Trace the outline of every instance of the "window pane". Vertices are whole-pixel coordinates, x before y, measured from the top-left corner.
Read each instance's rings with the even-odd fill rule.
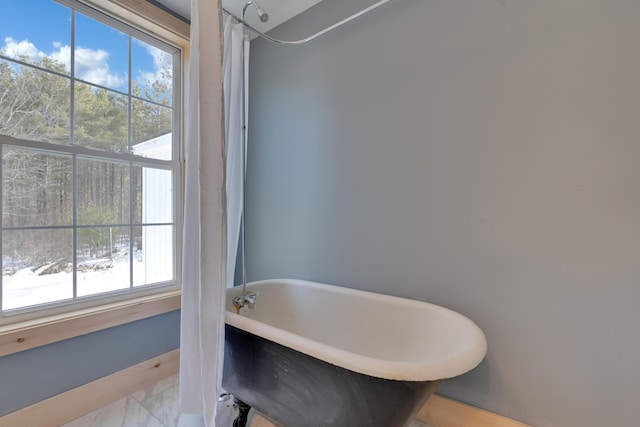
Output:
[[[45,226],[72,225],[72,160],[70,156],[44,154],[26,150],[9,148],[5,146],[2,153],[2,211],[4,227]]]
[[[4,310],[69,299],[73,297],[72,240],[72,229],[48,229],[46,230],[4,230],[2,238],[3,264],[2,309]]]
[[[129,168],[128,164],[77,158],[77,201],[78,207],[77,216],[78,224],[89,225],[129,224]]]
[[[140,40],[132,38],[132,72],[133,76],[132,85],[132,94],[136,96],[168,106],[172,106],[172,90],[173,58],[171,54]]]
[[[133,152],[148,157],[166,160],[171,160],[172,153],[171,148],[172,114],[171,108],[161,106],[157,104],[137,99],[132,99],[132,122],[131,126],[132,138]],[[162,145],[165,149],[157,150],[145,150],[144,145]]]
[[[17,138],[54,143],[69,144],[70,102],[70,86],[69,79],[29,67],[16,64],[0,59],[0,118],[0,134],[8,135]]]
[[[130,283],[130,243],[128,227],[83,227],[78,229],[77,266],[77,284],[78,296],[85,296],[128,288]]]
[[[134,227],[134,235],[140,236],[135,240],[141,242],[136,245],[134,257],[134,286],[140,286],[150,284],[174,280],[174,226],[169,225],[167,226],[152,226]]]
[[[76,13],[75,50],[75,77],[87,82],[128,93],[128,66],[129,36],[117,30],[79,13]]]
[[[3,13],[0,14],[0,55],[68,74],[70,70],[70,9],[50,0],[2,0]]]
[[[178,226],[175,222],[176,200],[182,190],[174,187],[180,166],[176,160],[178,134],[173,133],[173,116],[177,117],[174,72],[181,61],[179,51],[150,34],[146,35],[75,0],[2,0],[3,12],[0,17],[0,205],[2,216],[0,239],[3,276],[0,282],[0,311],[58,302],[61,307],[79,297],[129,290],[147,285],[175,283],[178,262],[176,244]]]
[[[136,182],[135,195],[140,204],[137,208],[136,222],[144,224],[159,223],[168,223],[173,221],[173,199],[172,172],[169,170],[135,166],[134,169],[136,176],[141,178]]]
[[[115,152],[126,152],[128,144],[128,105],[127,96],[115,92],[90,85],[76,82],[74,94],[75,119],[74,124],[74,144],[101,150]]]

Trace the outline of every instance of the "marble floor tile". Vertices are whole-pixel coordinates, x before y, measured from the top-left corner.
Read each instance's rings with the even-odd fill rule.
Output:
[[[164,427],[163,424],[133,398],[129,396],[121,399],[66,424],[62,427],[92,427],[96,426],[105,427]]]
[[[142,402],[147,399],[172,387],[179,385],[179,378],[178,374],[175,374],[159,381],[147,387],[137,391],[130,395],[139,402]]]
[[[231,400],[218,403],[216,419],[216,426],[221,427],[231,427],[233,424],[233,420],[238,416],[238,412]],[[177,427],[205,427],[203,415],[199,414],[186,414],[182,413],[180,417]]]
[[[167,388],[160,392],[153,394],[139,403],[150,412],[154,416],[161,421],[162,425],[166,427],[177,427],[180,419],[179,387],[177,384]]]

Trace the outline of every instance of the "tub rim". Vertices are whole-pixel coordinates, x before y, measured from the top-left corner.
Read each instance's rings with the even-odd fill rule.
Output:
[[[254,289],[269,283],[280,283],[317,288],[334,292],[377,299],[392,300],[406,304],[428,306],[430,310],[438,311],[454,317],[466,326],[469,342],[461,352],[450,356],[415,362],[384,360],[338,348],[279,328],[249,317],[242,316],[226,309],[225,323],[329,363],[358,373],[391,380],[414,381],[435,381],[458,376],[475,368],[485,357],[487,350],[486,337],[480,328],[469,318],[453,310],[435,304],[417,300],[344,287],[325,283],[296,279],[269,279],[247,283],[247,289]],[[234,296],[241,293],[240,287],[227,288],[227,303],[230,294]]]

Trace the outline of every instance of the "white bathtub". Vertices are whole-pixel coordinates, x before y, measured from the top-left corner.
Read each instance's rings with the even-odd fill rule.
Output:
[[[397,380],[426,381],[455,377],[472,369],[485,357],[487,346],[484,334],[470,319],[454,311],[429,303],[301,280],[269,280],[249,284],[246,288],[258,293],[257,303],[249,318],[237,315],[232,303],[233,298],[241,293],[240,287],[228,290],[226,323],[246,331],[338,366],[357,372],[377,377]]]
[[[470,319],[449,309],[423,302],[307,281],[286,279],[255,282],[248,285],[246,289],[257,293],[256,303],[248,317],[238,315],[232,300],[243,292],[240,286],[227,290],[227,335],[235,334],[227,343],[229,354],[225,356],[225,375],[228,389],[281,426],[343,426],[364,425],[396,427],[404,424],[421,406],[442,379],[454,377],[473,369],[485,356],[487,347],[485,335]],[[405,400],[414,400],[406,405],[405,414],[388,416],[379,412],[383,406],[389,406],[389,411],[398,412]],[[366,377],[377,378],[373,386],[358,384],[353,390],[351,384]],[[332,378],[331,369],[317,368],[325,365],[333,365],[339,379]],[[364,395],[371,396],[378,402],[363,403]],[[359,395],[341,408],[335,408],[354,395]],[[279,415],[291,411],[291,407],[307,409],[294,409],[295,414]],[[355,378],[341,379],[352,371]],[[398,396],[399,401],[390,402],[390,396]],[[316,393],[316,389],[329,389],[326,393]],[[291,352],[283,356],[278,348]],[[390,395],[377,399],[388,390]],[[267,342],[279,345],[274,349]],[[311,389],[316,394],[307,396]]]

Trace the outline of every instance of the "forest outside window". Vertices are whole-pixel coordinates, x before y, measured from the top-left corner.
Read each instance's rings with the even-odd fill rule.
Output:
[[[72,304],[129,298],[176,287],[179,274],[178,203],[180,199],[179,96],[180,52],[177,48],[74,0],[3,0],[0,18],[0,118],[2,227],[1,232],[2,276],[0,283],[1,323],[7,323],[12,316]]]

